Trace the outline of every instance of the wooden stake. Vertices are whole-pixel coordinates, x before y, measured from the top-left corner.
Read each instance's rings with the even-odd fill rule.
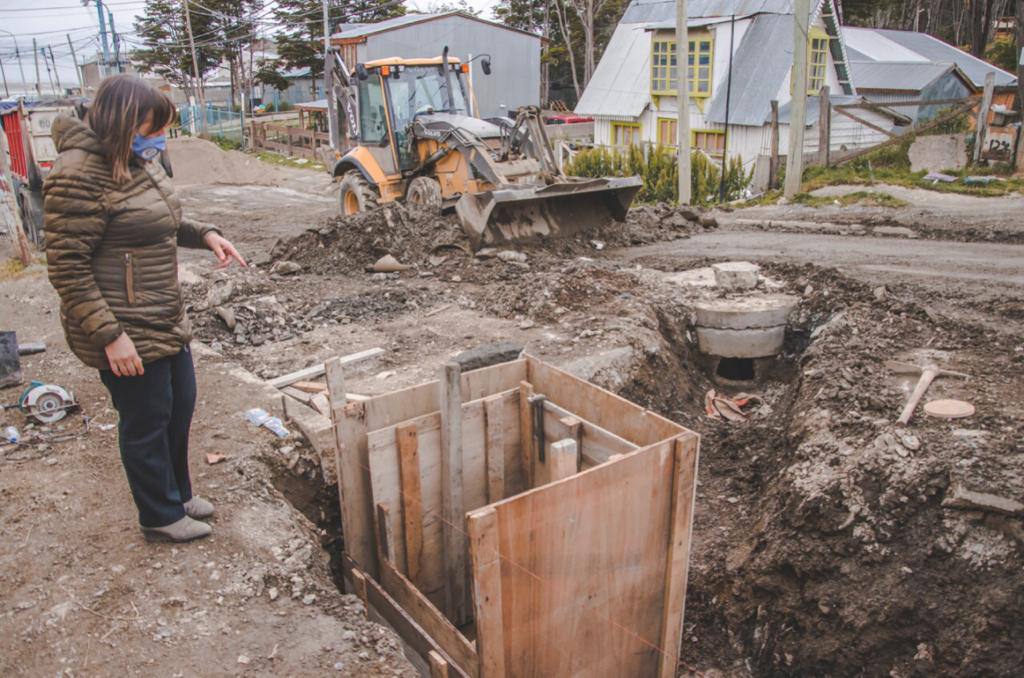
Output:
[[[501,567],[498,536],[497,514],[494,508],[485,508],[471,514],[467,522],[470,535],[475,595],[475,620],[477,636],[477,650],[479,657],[479,673],[482,678],[504,678],[506,674],[504,656]]]
[[[430,673],[430,678],[449,678],[449,665],[442,655],[434,650],[428,651],[428,658]]]
[[[674,449],[675,455],[669,541],[666,569],[662,628],[659,646],[662,652],[659,662],[658,678],[674,678],[678,667],[683,630],[686,592],[695,498],[696,477],[699,452],[699,438],[696,434],[690,433],[676,439]],[[679,621],[671,623],[674,618]]]
[[[533,423],[532,408],[530,400],[534,395],[534,388],[528,381],[521,381],[520,386],[520,406],[519,410],[520,420],[520,442],[524,482],[527,490],[534,486],[534,476],[533,459],[535,458],[534,449]]]
[[[986,74],[983,93],[982,102],[977,115],[975,141],[973,153],[973,164],[978,165],[981,159],[984,144],[988,126],[988,118],[993,98],[995,82],[995,73],[990,71]]]
[[[409,424],[396,427],[397,446],[399,453],[404,542],[406,557],[406,575],[415,585],[419,586],[422,567],[423,538],[422,534],[423,524],[421,484],[418,444],[418,431],[416,426]]]
[[[820,165],[827,168],[829,164],[830,144],[831,110],[830,89],[828,85],[824,85],[821,89],[819,95],[819,155],[818,160]]]
[[[502,398],[490,398],[484,402],[486,441],[487,497],[490,504],[505,498],[504,440],[503,432],[504,426],[504,419],[502,405]]]
[[[386,560],[394,564],[394,555],[395,551],[393,534],[390,527],[389,511],[387,506],[381,502],[376,505],[376,517],[378,540],[378,552],[382,561]]]
[[[770,150],[769,179],[769,189],[776,189],[780,186],[778,182],[779,176],[780,159],[779,154],[779,121],[778,100],[771,100]]]
[[[457,362],[449,362],[443,368],[440,382],[441,420],[441,457],[443,534],[446,602],[449,616],[456,625],[462,625],[467,619],[466,592],[466,536],[464,531],[465,517],[463,493],[461,399],[461,369]]]

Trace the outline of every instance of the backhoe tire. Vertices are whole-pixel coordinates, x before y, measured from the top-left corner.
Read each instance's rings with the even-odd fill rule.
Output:
[[[340,184],[339,199],[341,215],[348,216],[373,209],[379,206],[379,194],[376,188],[357,170],[351,170],[346,172]]]
[[[409,184],[406,193],[406,200],[408,204],[423,208],[441,210],[443,199],[440,185],[436,179],[424,176],[414,178]]]

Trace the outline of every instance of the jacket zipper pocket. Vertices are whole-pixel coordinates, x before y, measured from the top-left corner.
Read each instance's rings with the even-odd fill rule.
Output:
[[[134,267],[133,256],[131,252],[126,252],[124,255],[126,287],[127,300],[130,305],[135,305],[134,275]]]

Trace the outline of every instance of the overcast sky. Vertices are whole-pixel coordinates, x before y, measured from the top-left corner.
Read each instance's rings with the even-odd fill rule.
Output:
[[[76,80],[68,39],[69,34],[80,63],[94,56],[99,48],[99,30],[95,0],[89,0],[88,7],[84,7],[81,0],[0,0],[0,64],[11,88],[21,81],[21,70],[29,82],[35,82],[35,64],[31,40],[36,39],[39,49],[52,49],[58,75],[64,87]],[[114,16],[115,27],[129,43],[136,39],[133,25],[135,17],[144,8],[145,0],[105,0],[104,4]],[[489,18],[496,0],[468,0],[470,5],[482,11],[481,17]],[[425,11],[434,3],[430,0],[405,0],[407,8]],[[39,61],[40,77],[45,90],[49,81],[45,63],[41,55]],[[20,66],[15,56],[15,42],[21,55]],[[0,87],[0,98],[4,93]]]

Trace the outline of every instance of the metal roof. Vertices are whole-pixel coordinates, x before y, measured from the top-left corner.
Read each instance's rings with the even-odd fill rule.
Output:
[[[651,37],[644,24],[632,24],[620,23],[616,28],[602,58],[575,108],[575,112],[584,115],[596,115],[616,117],[637,117],[642,113],[650,99],[649,80]]]
[[[761,13],[784,14],[793,14],[793,0],[690,0],[687,4],[687,14],[689,18],[743,16]],[[633,0],[624,14],[621,23],[645,23],[674,21],[676,9],[676,0]]]
[[[952,71],[958,71],[956,65],[951,63],[868,61],[857,60],[850,63],[855,84],[859,90],[876,90],[920,91],[939,78]],[[971,80],[965,78],[969,86]]]
[[[879,62],[893,61],[956,64],[977,89],[983,87],[986,73],[995,72],[995,83],[997,87],[1008,87],[1016,84],[1016,76],[925,33],[887,29],[857,28],[843,26],[843,35],[848,45],[857,52],[859,60],[867,60]]]
[[[412,13],[374,23],[355,23],[338,25],[339,31],[331,35],[332,39],[346,40],[356,38],[364,38],[371,35],[404,27],[408,25],[456,16],[486,24],[498,29],[519,33],[542,40],[542,36],[505,25],[500,23],[489,21],[463,11],[449,11],[434,13]]]
[[[734,56],[729,117],[730,124],[762,126],[770,114],[770,101],[777,97],[792,63],[793,21],[788,15],[762,14],[753,18]],[[724,80],[717,87],[711,102],[705,113],[706,119],[712,122],[725,124],[727,91]]]

